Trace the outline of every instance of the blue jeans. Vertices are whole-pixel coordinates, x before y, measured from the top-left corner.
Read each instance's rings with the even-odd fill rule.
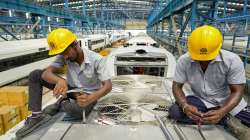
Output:
[[[169,114],[171,118],[176,120],[178,122],[188,124],[196,124],[196,122],[188,117],[182,110],[182,108],[176,103],[169,108]],[[200,112],[204,113],[214,109],[216,108],[207,108],[203,102],[197,97],[193,96],[187,96],[187,102],[191,105],[195,106]],[[244,124],[249,127],[250,127],[250,106],[247,106],[247,107],[237,114],[235,117],[239,119]],[[226,126],[226,117],[223,117],[219,122],[218,124],[224,126]]]

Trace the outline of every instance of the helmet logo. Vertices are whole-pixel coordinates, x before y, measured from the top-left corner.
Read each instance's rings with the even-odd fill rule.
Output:
[[[50,48],[54,48],[54,46],[55,46],[53,42],[50,42],[49,44]]]
[[[207,54],[208,51],[207,48],[201,48],[200,51],[201,56],[202,55]]]

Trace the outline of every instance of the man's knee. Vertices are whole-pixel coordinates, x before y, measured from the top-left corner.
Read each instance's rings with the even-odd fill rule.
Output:
[[[169,109],[169,113],[170,117],[176,120],[182,120],[185,116],[185,115],[180,106],[176,103],[172,105]],[[204,109],[199,107],[204,105],[205,106],[203,102],[197,97],[193,96],[187,96],[186,98],[188,103],[191,105],[198,107],[199,110],[204,111]]]
[[[208,111],[206,106],[202,101],[201,99],[195,96],[189,95],[191,96],[187,96],[186,98],[188,103],[189,104],[193,106],[197,107],[197,109],[201,112],[207,112]]]
[[[169,108],[169,116],[173,119],[177,120],[181,120],[184,116],[184,114],[179,106],[180,105],[174,104]]]
[[[83,110],[85,110],[85,115],[88,116],[91,112],[96,103],[97,102],[92,103],[88,106],[84,108],[84,109],[80,107],[76,102],[71,100],[71,101],[69,100],[65,100],[61,102],[61,107],[62,111],[66,112],[72,116],[77,118],[79,118],[77,117],[82,118],[83,112]]]
[[[191,96],[186,96],[186,98],[187,102],[191,105],[195,105],[194,106],[197,104],[203,104],[203,103],[198,97],[190,95]]]
[[[41,76],[43,72],[42,70],[38,69],[37,69],[33,71],[29,74],[29,81],[34,81],[41,80]]]
[[[82,111],[83,109],[78,106],[76,102],[72,102],[69,100],[63,100],[61,103],[61,107],[62,111],[63,111],[69,114],[74,117],[79,118],[83,117],[82,116]]]

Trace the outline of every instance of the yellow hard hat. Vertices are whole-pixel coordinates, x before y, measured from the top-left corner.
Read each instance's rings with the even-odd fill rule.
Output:
[[[56,55],[61,53],[72,43],[77,39],[76,35],[72,33],[72,32],[67,29],[63,28],[59,28],[57,29],[56,29],[49,33],[47,40],[48,44],[50,48],[49,51],[49,55]]]
[[[188,39],[188,50],[189,54],[193,60],[204,61],[206,61],[214,59],[217,57],[222,46],[223,40],[223,38],[221,32],[216,28],[212,26],[205,25],[195,29],[191,34]]]

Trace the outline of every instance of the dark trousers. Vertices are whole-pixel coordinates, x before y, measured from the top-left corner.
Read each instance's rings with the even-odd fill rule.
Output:
[[[42,79],[41,75],[42,77],[43,70],[35,70],[30,73],[29,78],[28,87],[29,85],[29,101],[28,106],[29,110],[33,112],[37,112],[41,111],[42,101],[43,86],[49,89],[53,90],[55,86],[55,84],[52,84]],[[96,103],[94,103],[85,108],[81,108],[74,100],[73,102],[68,99],[72,99],[75,100],[75,96],[73,94],[69,94],[68,96],[67,94],[67,100],[64,100],[62,103],[62,110],[76,117],[81,117],[83,109],[87,110],[86,111],[86,114],[90,112]],[[68,89],[73,89],[73,87],[69,86],[68,85]]]
[[[176,103],[169,108],[169,113],[170,117],[174,119],[178,122],[188,124],[196,124],[196,122],[188,117],[182,110],[182,108]],[[187,96],[187,102],[191,105],[196,106],[199,111],[204,113],[214,109],[216,108],[207,108],[203,102],[197,97],[193,96]],[[237,114],[235,117],[239,119],[244,124],[249,127],[250,127],[250,106],[247,106],[247,107]],[[226,117],[223,117],[219,123],[217,124],[221,125],[226,126]]]

